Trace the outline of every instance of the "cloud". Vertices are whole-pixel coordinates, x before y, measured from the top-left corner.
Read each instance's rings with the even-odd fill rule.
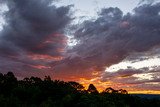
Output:
[[[111,86],[114,88],[119,88],[117,89],[121,88],[128,89],[126,90],[133,92],[131,91],[135,90],[133,91],[138,90],[140,91],[145,90],[159,91],[160,85],[160,79],[159,74],[160,74],[159,70],[155,71],[147,71],[144,69],[123,69],[125,70],[120,70],[116,72],[110,72],[104,73],[103,77],[99,79],[101,80],[98,81],[101,81],[105,83],[106,82],[112,82],[113,85]]]
[[[34,0],[22,0],[24,1],[18,0],[8,0],[7,3],[9,9],[10,10],[5,13],[6,26],[4,26],[2,33],[1,31],[0,42],[0,50],[1,48],[0,54],[6,54],[4,55],[11,54],[17,54],[18,56],[18,53],[24,52],[27,54],[48,54],[52,56],[57,56],[61,55],[61,52],[57,51],[65,47],[65,45],[66,38],[63,34],[65,26],[73,19],[69,16],[70,8],[71,6],[62,7],[58,7],[58,8],[53,5],[51,5],[52,1],[50,0],[38,0],[40,1]]]
[[[120,70],[119,70],[115,72],[105,72],[103,76],[102,81],[107,81],[106,80],[106,79],[110,80],[112,78],[117,78],[118,77],[122,78],[126,78],[130,77],[135,74],[140,74],[144,72],[144,70],[142,69],[137,70],[135,69],[122,69]],[[105,80],[103,80],[103,79],[104,79]]]
[[[140,53],[148,53],[152,50],[159,48],[160,42],[160,3],[152,3],[144,4],[139,6],[134,9],[134,13],[128,13],[124,15],[122,11],[118,7],[103,8],[98,14],[97,18],[95,19],[86,20],[82,23],[72,27],[70,32],[74,32],[72,37],[77,41],[78,41],[76,45],[71,48],[67,49],[67,38],[65,30],[72,21],[73,19],[71,15],[71,6],[66,6],[56,7],[54,0],[5,0],[8,7],[8,11],[4,13],[6,23],[2,30],[0,34],[0,70],[4,70],[4,72],[11,70],[15,71],[19,77],[31,75],[35,75],[42,76],[46,74],[54,77],[67,79],[76,78],[85,78],[91,79],[98,78],[102,77],[103,81],[107,80],[119,83],[120,82],[126,84],[141,84],[147,82],[155,82],[159,81],[158,77],[152,79],[154,80],[146,81],[141,81],[143,80],[136,81],[137,77],[133,77],[134,74],[142,74],[147,72],[153,72],[153,75],[159,72],[158,70],[152,71],[148,71],[148,69],[131,69],[120,70],[115,73],[104,72],[106,68],[114,64],[116,64],[128,58],[128,60],[133,61],[139,61],[148,59],[148,57],[141,57]]]
[[[160,3],[155,3],[157,4],[145,4],[135,8],[133,14],[127,13],[129,14],[123,15],[122,11],[118,8],[113,8],[111,7],[102,9],[97,19],[93,20],[87,20],[82,23],[78,28],[74,35],[74,36],[79,42],[77,45],[72,48],[73,49],[68,52],[72,52],[77,53],[77,55],[85,61],[89,63],[96,68],[96,67],[104,71],[106,67],[120,62],[128,56],[132,54],[133,53],[144,52],[149,51],[155,47],[160,45],[160,35],[159,37],[160,31],[160,21],[159,23],[160,17],[159,13],[160,11]],[[87,67],[90,68],[90,65]]]
[[[0,33],[0,56],[1,60],[0,64],[2,65],[0,68],[1,72],[6,72],[10,70],[17,73],[17,72],[23,76],[21,77],[29,75],[31,71],[32,72],[37,71],[35,74],[38,72],[48,70],[48,68],[50,68],[48,64],[51,60],[52,62],[62,60],[63,59],[65,51],[66,44],[67,42],[67,38],[64,33],[65,31],[66,26],[73,20],[71,13],[71,7],[73,6],[66,6],[56,7],[55,5],[56,1],[52,0],[7,0],[2,2],[0,1],[2,5],[6,5],[8,9],[3,14],[3,16],[5,20],[5,26],[4,24],[3,29]],[[24,72],[28,72],[28,74],[26,73]]]
[[[64,78],[69,78],[75,76],[78,78],[88,78],[92,79],[97,77],[102,78],[101,81],[103,82],[107,81],[111,81],[117,84],[121,83],[122,87],[126,88],[130,85],[133,85],[133,89],[140,84],[142,85],[148,83],[159,82],[159,77],[155,78],[152,80],[136,80],[139,78],[132,76],[136,74],[141,75],[144,73],[150,73],[157,74],[157,70],[153,71],[149,71],[149,68],[137,69],[128,69],[120,70],[115,73],[104,72],[107,67],[125,60],[134,61],[141,61],[150,59],[154,53],[159,54],[158,50],[159,48],[160,38],[159,33],[160,35],[160,21],[159,23],[160,17],[159,13],[160,11],[160,3],[156,3],[154,4],[144,4],[139,6],[134,9],[134,13],[129,13],[124,15],[122,11],[118,8],[106,8],[102,9],[98,16],[98,18],[84,21],[83,23],[78,26],[76,31],[74,34],[74,38],[79,42],[73,47],[67,51],[69,57],[56,65],[54,70],[61,75],[64,74],[67,76]],[[93,75],[93,71],[97,73],[96,77]],[[142,57],[142,55],[146,55],[148,57]],[[154,85],[150,85],[151,89]]]
[[[139,5],[146,4],[151,4],[158,3],[160,1],[158,0],[140,0]]]

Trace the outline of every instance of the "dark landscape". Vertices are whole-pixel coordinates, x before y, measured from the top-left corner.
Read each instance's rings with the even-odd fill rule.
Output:
[[[0,74],[0,106],[3,107],[160,107],[160,96],[155,94],[156,98],[152,95],[132,95],[128,94],[126,90],[122,89],[118,90],[114,90],[114,89],[110,87],[106,88],[103,92],[99,92],[93,84],[90,84],[87,90],[84,89],[83,85],[80,84],[76,82],[67,82],[56,80],[51,80],[50,76],[45,76],[44,80],[41,79],[37,77],[24,78],[23,80],[17,80],[17,79],[12,72],[8,72],[7,74]]]

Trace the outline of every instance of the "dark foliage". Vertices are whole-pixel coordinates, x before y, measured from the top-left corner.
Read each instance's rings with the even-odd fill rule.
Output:
[[[76,82],[67,82],[56,80],[51,80],[50,76],[45,76],[44,81],[40,78],[36,77],[25,78],[22,80],[17,80],[17,79],[12,72],[7,72],[9,73],[2,75],[4,74],[0,73],[0,107],[160,107],[160,100],[158,99],[148,99],[142,98],[135,96],[129,95],[126,90],[121,89],[119,90],[115,90],[111,87],[107,88],[103,92],[99,93],[96,88],[93,84],[90,84],[87,90],[80,84]]]

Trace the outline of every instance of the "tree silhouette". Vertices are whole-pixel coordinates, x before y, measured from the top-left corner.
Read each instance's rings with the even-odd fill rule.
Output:
[[[104,92],[109,93],[114,93],[115,91],[113,88],[109,87],[107,88],[106,88]]]
[[[96,88],[93,84],[90,84],[87,90],[89,93],[98,93],[97,89]]]
[[[50,76],[45,76],[44,81],[48,81],[48,82],[52,81]]]
[[[17,79],[12,72],[7,72],[9,73],[5,74],[4,75],[5,80],[7,80],[9,82],[17,82]]]
[[[125,90],[121,89],[117,91],[119,92],[117,93],[123,94],[127,94],[129,93]]]
[[[107,88],[102,92],[111,93],[115,93],[124,94],[128,94],[128,92],[127,91],[122,89],[118,90],[114,90],[113,88],[109,87]]]
[[[2,83],[4,79],[4,77],[2,73],[0,73],[0,83]]]
[[[79,91],[84,91],[84,86],[76,82],[72,81],[70,82],[68,82],[72,87]]]
[[[40,78],[36,77],[25,78],[22,80],[17,80],[17,79],[12,72],[7,72],[9,73],[2,75],[4,74],[0,73],[0,107],[160,107],[160,99],[147,99],[134,96],[127,94],[128,92],[127,91],[123,89],[115,90],[114,89],[110,87],[105,89],[102,93],[98,93],[97,89],[96,88],[93,84],[90,84],[87,90],[84,89],[83,85],[73,81],[69,82],[66,82],[58,80],[51,80],[50,76],[45,76],[44,81]]]
[[[17,87],[18,83],[17,79],[12,72],[8,72],[7,74],[4,74],[3,78],[4,77],[2,85],[2,92],[3,92],[7,95],[9,95],[11,90],[16,87]]]

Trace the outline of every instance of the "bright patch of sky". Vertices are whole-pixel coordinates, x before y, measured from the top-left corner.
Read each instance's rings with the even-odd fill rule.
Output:
[[[79,42],[75,39],[74,38],[73,36],[67,36],[68,39],[67,42],[68,47],[71,48],[77,44]]]
[[[116,72],[123,69],[139,69],[148,68],[148,70],[153,70],[158,67],[160,66],[159,61],[160,63],[160,58],[159,58],[156,56],[152,57],[152,58],[140,61],[136,62],[138,61],[132,62],[134,61],[123,61],[117,64],[115,64],[109,67],[107,67],[105,71],[108,72]]]
[[[4,23],[5,25],[5,21],[3,17],[3,13],[8,10],[7,6],[3,4],[0,4],[0,32],[3,28]]]
[[[133,9],[138,5],[140,0],[62,0],[56,5],[59,6],[65,5],[69,5],[73,4],[75,9],[76,9],[76,16],[80,17],[83,16],[90,18],[95,17],[97,16],[97,12],[98,12],[103,8],[113,7],[117,7],[121,9],[124,13],[125,15],[128,12],[132,12]]]
[[[133,77],[139,78],[136,80],[153,80],[154,75],[153,77],[152,73],[144,73],[142,74],[134,74]]]

